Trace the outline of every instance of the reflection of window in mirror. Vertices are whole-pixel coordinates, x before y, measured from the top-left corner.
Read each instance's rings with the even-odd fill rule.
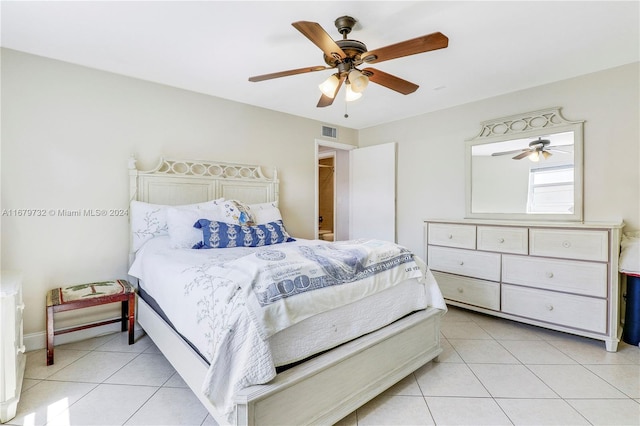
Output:
[[[556,166],[536,168],[530,169],[529,184],[529,191],[527,203],[527,213],[573,213],[574,209],[574,169],[573,165],[567,165],[563,166]]]

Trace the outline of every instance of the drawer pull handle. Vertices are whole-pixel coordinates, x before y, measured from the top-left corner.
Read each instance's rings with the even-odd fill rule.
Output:
[[[546,275],[547,278],[553,278],[554,275],[553,272],[547,272]]]
[[[571,242],[567,240],[566,240],[562,242],[562,246],[565,248],[570,248],[571,246]]]
[[[448,234],[448,239],[452,239],[453,237],[453,235],[452,234]]]
[[[461,294],[465,291],[464,290],[462,287],[458,287],[457,289],[458,293],[462,293]]]
[[[504,243],[505,239],[504,241],[504,238],[499,238],[498,241],[500,243]]]
[[[553,311],[554,308],[553,305],[549,304],[546,306],[547,310],[552,311]]]
[[[20,345],[22,346],[19,346],[16,350],[17,353],[25,353],[26,349],[25,345]]]
[[[463,261],[459,261],[459,265],[462,266],[464,265],[464,262]]]

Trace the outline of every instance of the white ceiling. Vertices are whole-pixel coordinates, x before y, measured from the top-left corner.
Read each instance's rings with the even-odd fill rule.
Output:
[[[1,1],[1,46],[309,118],[332,124],[358,129],[638,61],[640,57],[640,3],[636,1],[516,1],[412,1],[304,1],[300,2],[248,1],[81,1]],[[344,88],[331,107],[315,107],[320,95],[317,85],[333,72],[328,70],[253,83],[248,81],[249,76],[324,64],[322,51],[290,25],[293,21],[316,21],[335,39],[341,38],[333,23],[336,17],[349,14],[359,21],[349,38],[360,40],[371,50],[437,31],[449,36],[449,48],[378,63],[374,67],[420,85],[418,91],[406,96],[371,83],[362,98],[348,105],[349,118],[345,118]]]

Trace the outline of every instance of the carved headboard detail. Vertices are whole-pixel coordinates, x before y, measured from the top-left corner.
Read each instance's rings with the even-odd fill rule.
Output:
[[[223,197],[227,199],[235,199],[248,203],[277,202],[279,198],[279,181],[275,167],[271,178],[265,176],[260,166],[209,161],[168,159],[161,158],[159,163],[154,169],[147,171],[137,170],[135,158],[131,157],[129,161],[130,189],[130,200],[136,200],[156,204],[175,205],[196,203]]]

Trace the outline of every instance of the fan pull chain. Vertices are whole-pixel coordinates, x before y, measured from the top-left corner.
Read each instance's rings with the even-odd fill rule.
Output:
[[[344,118],[348,118],[349,117],[347,108],[348,104],[348,102],[345,102],[345,111]]]

